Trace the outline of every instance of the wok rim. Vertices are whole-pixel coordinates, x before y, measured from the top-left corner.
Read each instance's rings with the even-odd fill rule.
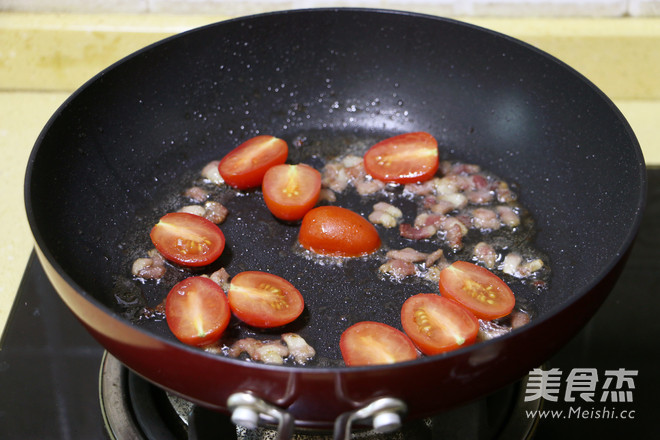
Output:
[[[471,351],[475,352],[518,337],[531,329],[537,327],[554,318],[588,294],[614,270],[632,246],[639,230],[646,205],[647,187],[646,166],[641,148],[633,130],[624,116],[609,97],[587,78],[571,66],[552,55],[528,43],[503,33],[456,19],[409,11],[393,9],[345,7],[322,7],[273,11],[231,18],[193,28],[156,41],[114,62],[93,76],[70,94],[51,116],[39,134],[31,151],[27,164],[24,182],[24,199],[27,218],[39,258],[44,257],[48,263],[75,293],[108,316],[149,338],[156,339],[160,344],[198,356],[203,356],[217,362],[224,362],[246,368],[296,374],[361,374],[366,372],[407,369],[428,363],[443,362]],[[57,261],[47,246],[34,214],[31,196],[31,182],[34,171],[33,167],[44,139],[61,114],[81,94],[94,83],[118,66],[156,47],[205,29],[235,22],[243,22],[264,17],[306,13],[311,12],[360,13],[398,15],[449,23],[486,33],[524,47],[567,70],[584,84],[597,94],[622,124],[638,162],[639,174],[638,184],[640,189],[635,205],[637,209],[634,217],[616,253],[589,283],[582,288],[573,292],[569,299],[552,307],[549,311],[534,319],[524,326],[499,337],[438,355],[430,356],[423,355],[417,359],[388,365],[315,367],[303,366],[273,365],[246,361],[209,353],[196,347],[189,346],[175,339],[170,339],[137,326],[102,303],[73,279]]]

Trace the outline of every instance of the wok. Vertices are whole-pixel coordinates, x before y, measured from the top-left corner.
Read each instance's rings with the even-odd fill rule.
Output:
[[[430,415],[483,396],[522,377],[566,343],[596,311],[616,279],[639,226],[645,197],[645,164],[633,132],[613,103],[587,79],[554,57],[510,37],[453,20],[401,12],[351,9],[324,9],[271,13],[226,21],[174,36],[137,52],[100,73],[72,95],[51,118],[36,142],[26,174],[26,208],[41,263],[62,299],[98,341],[129,368],[162,387],[206,407],[226,412],[229,397],[240,391],[280,409],[286,420],[307,427],[329,427],[334,421],[360,418],[353,412],[384,396],[404,402],[409,419]],[[531,307],[533,322],[500,338],[441,355],[390,366],[348,368],[330,363],[310,367],[270,366],[212,355],[177,342],[162,324],[137,325],[121,302],[149,300],[148,285],[127,299],[121,294],[136,247],[147,246],[148,232],[172,196],[205,165],[256,134],[270,134],[285,139],[292,147],[291,159],[329,155],[334,147],[360,139],[379,139],[409,131],[429,131],[439,140],[441,158],[477,163],[519,187],[520,202],[532,212],[538,230],[534,244],[548,256],[553,271],[548,290],[540,295],[520,285],[514,289],[518,299]],[[232,273],[247,269],[271,271],[292,280],[306,297],[306,312],[294,326],[321,352],[337,357],[340,330],[364,318],[397,324],[402,291],[410,297],[410,286],[386,284],[362,275],[365,267],[359,261],[325,267],[281,253],[295,238],[295,228],[274,221],[253,194],[256,207],[234,215],[222,227],[229,242],[220,262]],[[282,234],[286,244],[271,237]]]

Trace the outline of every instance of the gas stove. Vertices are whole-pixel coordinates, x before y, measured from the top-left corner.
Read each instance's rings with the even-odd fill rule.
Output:
[[[367,428],[356,430],[353,439],[533,439],[581,438],[585,435],[602,438],[654,438],[660,431],[655,420],[660,392],[660,379],[657,375],[657,361],[660,357],[660,346],[655,339],[660,333],[658,284],[660,276],[660,168],[648,169],[649,180],[648,205],[639,234],[620,279],[603,306],[581,332],[557,354],[525,378],[483,399],[427,419],[406,422],[400,430],[384,435]],[[127,369],[93,340],[59,299],[33,253],[28,263],[0,348],[0,439],[138,439],[245,439],[276,438],[274,428],[267,426],[251,430],[235,426],[226,415],[200,408],[151,384]],[[295,439],[332,439],[332,433],[304,431],[293,434]]]

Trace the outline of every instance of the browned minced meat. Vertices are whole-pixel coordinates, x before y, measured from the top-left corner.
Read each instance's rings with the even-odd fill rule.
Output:
[[[493,321],[479,320],[480,328],[478,336],[478,340],[488,340],[503,335],[523,326],[530,322],[530,317],[528,313],[522,310],[515,309],[507,316]]]
[[[414,240],[422,240],[431,238],[438,234],[452,249],[457,250],[463,247],[463,238],[470,228],[482,230],[497,230],[503,226],[513,228],[521,223],[515,208],[507,204],[515,202],[516,197],[505,182],[483,172],[480,167],[472,164],[452,163],[443,160],[440,167],[441,177],[435,177],[425,182],[405,185],[405,191],[415,196],[422,197],[421,204],[423,210],[415,220],[413,225],[401,224],[400,228],[401,236]]]
[[[214,272],[208,277],[216,283],[222,287],[225,292],[228,292],[230,285],[229,281],[230,277],[229,273],[227,272],[225,268],[221,268]]]
[[[494,321],[479,320],[480,327],[478,332],[477,339],[481,341],[488,340],[501,336],[508,333],[512,330],[511,327]]]
[[[400,209],[386,202],[379,202],[373,205],[373,212],[368,217],[369,221],[375,224],[379,224],[387,228],[391,228],[396,226],[398,221],[403,215]]]
[[[437,249],[437,250],[427,255],[425,262],[426,267],[430,267],[433,265],[439,266],[443,266],[449,265],[449,263],[444,255],[444,251],[441,249]]]
[[[335,192],[328,188],[322,188],[319,195],[319,202],[323,201],[327,202],[332,203],[336,202],[336,194]]]
[[[510,316],[510,324],[513,329],[519,328],[529,323],[530,322],[530,318],[529,314],[521,310],[514,310]]]
[[[289,351],[289,356],[293,357],[296,363],[300,364],[304,364],[315,357],[316,351],[299,335],[295,333],[284,333],[281,337]]]
[[[412,248],[408,247],[403,249],[397,250],[391,250],[386,253],[386,257],[392,259],[396,259],[414,263],[424,261],[428,258],[428,254],[418,251]]]
[[[417,227],[406,223],[402,223],[404,224],[399,225],[399,231],[402,237],[417,240],[427,239],[433,237],[437,232],[437,228],[431,225],[427,226]]]
[[[284,363],[284,359],[288,354],[288,350],[286,346],[278,340],[270,341],[260,341],[253,338],[245,338],[237,341],[229,348],[228,356],[237,358],[243,353],[247,353],[251,360],[271,364],[278,364],[280,365]]]
[[[484,242],[480,242],[475,245],[473,251],[473,255],[477,261],[482,263],[486,268],[491,269],[495,267],[498,257],[498,253],[491,244]]]
[[[224,183],[224,180],[220,174],[218,166],[219,166],[220,161],[215,160],[210,162],[202,169],[201,174],[204,179],[210,183],[213,183],[217,185]]]
[[[521,208],[516,203],[516,196],[507,183],[483,171],[476,165],[443,161],[440,165],[440,175],[424,182],[404,185],[404,192],[418,199],[420,210],[412,223],[398,223],[403,215],[391,216],[390,212],[402,212],[391,202],[376,202],[369,217],[370,222],[389,228],[398,225],[399,233],[403,238],[415,241],[436,239],[442,241],[452,250],[456,252],[461,250],[465,247],[464,238],[472,228],[486,234],[508,227],[512,232],[521,224],[520,212]],[[526,261],[516,260],[514,255],[503,261],[503,256],[494,249],[492,244],[485,242],[473,246],[473,259],[489,269],[502,269],[507,273],[519,278],[532,277],[543,265],[543,261],[537,258],[532,258]],[[390,272],[399,277],[403,274],[409,274],[412,270],[404,264],[388,261],[381,271]],[[335,174],[342,174],[341,161],[334,162]],[[502,267],[496,266],[499,262],[503,262]],[[398,257],[388,256],[394,259],[402,259]]]
[[[204,217],[215,224],[219,224],[224,222],[229,212],[227,208],[219,202],[214,201],[210,201],[205,204],[205,213]]]
[[[260,341],[253,338],[246,338],[238,340],[229,347],[228,356],[236,358],[245,353],[254,361],[270,364],[276,364],[280,365],[284,363],[285,358],[290,357],[295,363],[304,364],[316,355],[315,351],[300,335],[293,333],[283,333],[280,340]]]
[[[139,315],[140,319],[149,319],[156,318],[163,319],[165,318],[166,304],[166,299],[164,298],[161,302],[154,307],[144,307],[141,311]]]
[[[384,264],[379,267],[379,271],[387,274],[397,279],[401,279],[406,277],[411,276],[416,274],[416,270],[415,265],[411,262],[398,259],[388,259]]]
[[[208,199],[209,195],[208,191],[198,186],[188,188],[184,193],[184,196],[194,201],[199,203],[203,202]]]
[[[513,252],[509,252],[504,258],[502,265],[502,271],[507,274],[519,278],[526,278],[542,268],[544,264],[542,260],[538,258],[534,258],[526,260],[519,253]]]
[[[228,209],[223,205],[216,201],[209,201],[202,205],[188,205],[179,209],[179,212],[185,212],[203,217],[216,224],[219,224],[224,222],[229,213]]]
[[[504,205],[496,206],[495,210],[503,225],[510,227],[515,227],[520,225],[520,218],[519,216],[512,207]]]
[[[161,254],[156,249],[152,249],[147,253],[148,257],[139,258],[134,261],[131,270],[133,275],[138,278],[145,279],[159,279],[163,277],[167,270],[165,266],[165,261]]]
[[[322,171],[322,183],[324,187],[336,192],[343,192],[349,185],[353,186],[360,195],[366,195],[375,193],[385,188],[386,184],[379,180],[373,178],[365,172],[362,156],[348,155],[337,161],[333,161],[327,164]]]
[[[500,228],[501,224],[500,220],[497,214],[494,210],[487,208],[477,208],[471,211],[472,217],[472,224],[474,228],[481,229],[485,229],[496,230]]]
[[[462,240],[468,230],[463,221],[458,217],[424,212],[418,215],[415,220],[413,225],[404,223],[399,226],[400,233],[402,237],[414,240],[421,240],[433,238],[438,232],[444,237],[444,241],[451,247],[456,250],[460,249],[463,245]]]
[[[430,253],[423,253],[411,248],[404,248],[404,249],[388,251],[386,255],[388,259],[384,264],[379,267],[379,271],[388,275],[398,280],[419,274],[431,282],[437,282],[440,271],[449,264],[445,257],[442,248]]]
[[[441,229],[444,233],[444,240],[452,249],[457,250],[463,248],[463,238],[467,233],[468,230],[464,223],[456,217],[449,216],[442,224]]]

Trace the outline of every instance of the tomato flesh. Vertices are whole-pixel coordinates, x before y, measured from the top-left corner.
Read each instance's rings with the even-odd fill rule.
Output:
[[[317,203],[321,188],[321,173],[315,169],[305,164],[292,165],[282,164],[271,167],[265,174],[262,185],[263,195],[266,205],[273,215],[281,220],[290,221],[300,220]]]
[[[515,297],[512,291],[502,279],[483,267],[464,261],[457,261],[441,271],[439,279],[439,287],[442,294],[457,301],[481,319],[488,320],[496,319],[508,315],[515,306]]]
[[[335,206],[322,206],[310,210],[303,218],[299,233],[299,241],[304,248],[322,255],[345,257],[354,257],[366,255],[374,252],[380,247],[381,241],[377,231],[373,224],[358,214],[348,209]]]
[[[292,322],[299,317],[304,308],[304,301],[300,292],[288,281],[276,275],[258,271],[247,271],[237,274],[232,278],[228,294],[229,306],[236,317],[247,324],[258,328],[269,328],[282,326]]]
[[[167,214],[161,218],[157,224],[152,228],[150,235],[152,241],[157,250],[168,260],[185,266],[204,266],[214,261],[222,254],[225,244],[225,237],[219,227],[207,219],[190,213],[177,212]]]
[[[227,154],[219,163],[218,168],[221,176],[228,185],[238,189],[247,189],[257,187],[261,185],[264,175],[268,169],[275,165],[282,164],[286,161],[288,154],[288,146],[284,140],[269,135],[260,135],[246,141]]]
[[[218,284],[205,277],[190,277],[176,284],[169,292],[166,299],[166,320],[170,329],[177,339],[189,345],[201,346],[217,342],[229,323],[231,315],[228,303],[224,292]]]
[[[437,142],[433,136],[425,132],[413,132],[392,137],[379,142],[371,147],[364,155],[364,165],[366,172],[378,180],[405,184],[426,181],[435,175],[439,165]]]
[[[418,353],[412,341],[401,331],[383,323],[368,321],[364,321],[353,325],[343,332],[340,339],[340,349],[346,366],[355,366],[389,364],[417,359]]]
[[[432,355],[442,353],[472,344],[476,339],[479,328],[478,320],[472,313],[454,301],[436,294],[418,294],[409,298],[404,302],[401,313],[402,326],[405,332],[419,349],[426,355]]]

